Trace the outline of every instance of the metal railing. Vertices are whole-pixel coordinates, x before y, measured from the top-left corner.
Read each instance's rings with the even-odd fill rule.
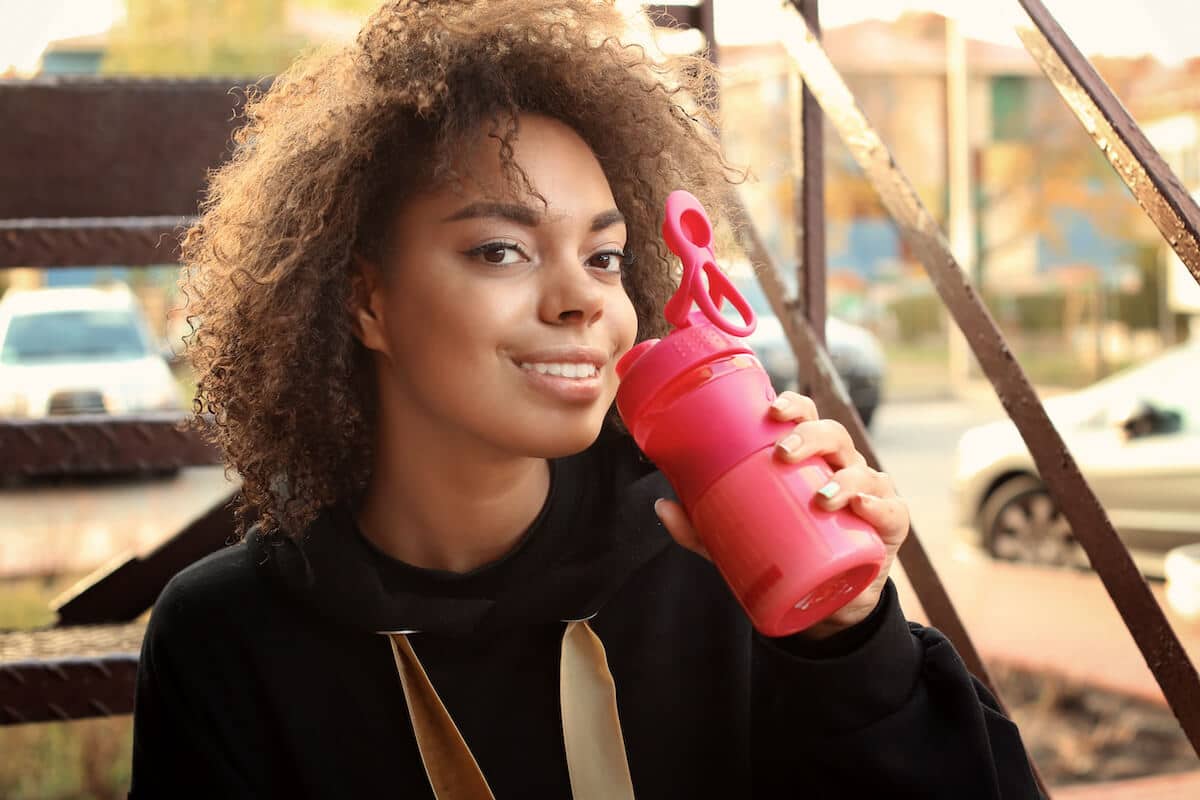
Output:
[[[827,117],[864,172],[921,263],[1026,443],[1041,475],[1094,566],[1194,748],[1200,753],[1200,678],[998,328],[952,253],[945,237],[865,117],[821,46],[817,0],[795,0],[781,16],[781,38],[805,85],[800,108],[803,136],[799,183],[798,297],[792,298],[745,211],[737,231],[800,363],[813,366],[810,390],[824,414],[843,422],[872,466],[882,468],[856,411],[840,392],[823,341],[825,314],[824,121]],[[19,122],[0,131],[0,268],[33,265],[52,267],[100,263],[153,264],[174,259],[175,234],[194,211],[206,169],[221,160],[230,139],[237,100],[227,81],[37,80],[0,83],[0,117]],[[0,635],[0,723],[127,713],[132,704],[129,651],[102,651],[88,644],[90,631],[113,639],[113,629],[93,625],[130,622],[147,609],[173,572],[223,544],[233,525],[226,501],[220,502],[153,553],[99,576],[57,611],[76,642],[75,656],[49,646],[44,658],[30,637],[64,638],[62,630]],[[1098,75],[1038,0],[1020,0],[1033,25],[1020,31],[1022,41],[1193,275],[1200,281],[1200,210]],[[177,433],[170,418],[0,421],[0,477],[54,473],[83,465],[99,470],[214,463],[216,455],[192,434]],[[931,623],[947,634],[972,670],[995,691],[981,659],[914,530],[899,554],[901,562]],[[711,2],[697,6],[659,5],[650,8],[676,24],[700,28],[712,43]],[[60,153],[73,151],[80,163],[123,164],[116,172],[66,174],[46,167]],[[137,642],[136,625],[126,640]]]

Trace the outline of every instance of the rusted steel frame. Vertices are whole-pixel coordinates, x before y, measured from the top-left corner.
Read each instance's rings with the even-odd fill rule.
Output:
[[[1017,31],[1025,46],[1135,197],[1139,204],[1195,278],[1200,282],[1200,208],[1089,61],[1078,49],[1040,0],[1018,0],[1037,28],[1019,26]]]
[[[133,708],[138,658],[137,652],[111,654],[94,658],[74,658],[0,663],[0,725],[72,720],[131,713]]]
[[[873,469],[884,470],[855,407],[835,377],[835,368],[823,343],[817,339],[814,328],[805,316],[801,302],[788,301],[780,274],[749,215],[736,192],[731,191],[727,201],[736,218],[735,229],[741,245],[753,264],[761,286],[783,328],[799,364],[815,367],[815,374],[808,377],[812,396],[823,416],[837,421],[847,428],[856,446]],[[967,631],[918,536],[916,529],[910,524],[909,534],[897,555],[931,623],[949,638],[969,669],[994,696],[1002,711],[1006,711],[1003,698]],[[1050,793],[1030,753],[1029,760],[1036,780],[1045,797]]]
[[[1146,583],[1044,409],[1028,379],[984,305],[979,300],[962,269],[952,255],[945,236],[860,110],[818,41],[797,13],[785,11],[780,20],[783,42],[827,114],[924,267],[969,344],[1032,455],[1039,472],[1058,503],[1120,613],[1193,747],[1200,753],[1200,677]]]
[[[701,5],[671,4],[646,4],[645,11],[649,18],[659,24],[665,24],[670,27],[685,27],[703,30]]]
[[[0,80],[0,202],[0,220],[76,218],[179,216],[193,215],[204,190],[208,171],[225,160],[232,151],[232,131],[242,123],[241,111],[249,82],[235,78],[194,80],[91,78],[36,78],[28,80]],[[265,90],[268,80],[256,84]]]
[[[180,428],[186,417],[178,412],[157,412],[138,416],[118,417],[99,415],[52,417],[31,420],[19,419],[0,419],[0,478],[25,478],[68,475],[163,471],[189,466],[221,464],[220,452],[204,440],[198,431]]]
[[[801,108],[802,165],[797,232],[797,276],[800,300],[818,342],[825,344],[825,322],[827,314],[826,279],[826,244],[824,186],[824,123],[822,110],[806,84],[802,87]],[[818,0],[792,0],[795,6],[819,38],[820,32]]]
[[[124,266],[136,266],[173,263],[179,259],[178,238],[195,218],[167,216],[163,217],[21,219],[0,220],[0,268],[33,266],[40,267],[63,267],[117,264]]]
[[[137,657],[144,636],[145,625],[136,624],[0,632],[0,725],[67,720],[126,713],[132,710]]]
[[[753,265],[765,295],[782,326],[799,364],[814,369],[807,379],[812,388],[812,395],[823,417],[834,419],[847,428],[855,444],[872,468],[883,471],[883,467],[871,443],[866,430],[851,400],[835,377],[836,369],[810,321],[805,317],[801,302],[787,300],[784,283],[754,224],[736,192],[731,192],[726,201],[737,218],[735,227],[739,242]],[[985,666],[951,602],[914,529],[910,533],[900,552],[902,563],[932,624],[948,636],[969,668],[994,694],[998,694]]]
[[[101,569],[84,578],[67,593],[54,601],[53,606],[58,614],[57,625],[62,626],[116,623],[131,621],[151,607],[166,584],[177,572],[203,557],[231,543],[235,524],[232,504],[236,491],[222,498],[180,531],[144,557],[132,557],[116,566]]]

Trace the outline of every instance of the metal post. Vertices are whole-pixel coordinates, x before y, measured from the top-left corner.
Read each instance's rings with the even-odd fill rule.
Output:
[[[825,228],[823,111],[806,84],[802,90],[801,106],[802,168],[797,233],[797,280],[799,301],[820,345],[825,346],[825,323],[827,312],[826,281],[826,233]],[[818,0],[793,0],[794,5],[819,37],[820,31]]]

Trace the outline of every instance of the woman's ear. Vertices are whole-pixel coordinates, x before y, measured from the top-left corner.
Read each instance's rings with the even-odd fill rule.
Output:
[[[351,279],[351,294],[349,311],[355,337],[368,349],[390,356],[386,331],[386,322],[384,312],[384,284],[381,267],[375,262],[355,253]]]

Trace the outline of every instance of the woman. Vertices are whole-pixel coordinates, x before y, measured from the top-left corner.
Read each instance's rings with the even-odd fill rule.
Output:
[[[737,179],[708,131],[714,123],[697,103],[710,68],[691,58],[662,69],[620,41],[623,22],[611,4],[592,2],[400,2],[377,11],[351,47],[303,59],[250,104],[234,158],[214,175],[201,220],[185,239],[186,290],[200,325],[189,342],[198,377],[196,411],[215,414],[215,437],[243,481],[242,541],[180,572],[162,593],[147,631],[138,678],[132,796],[529,798],[858,797],[880,789],[895,797],[1037,797],[1018,734],[938,632],[906,623],[886,574],[833,617],[790,638],[757,635],[708,560],[670,486],[614,418],[615,362],[639,340],[660,334],[674,273],[657,234],[666,193],[687,187],[720,217],[722,186]],[[822,455],[837,472],[821,503],[854,512],[877,527],[892,560],[908,529],[908,511],[887,477],[868,468],[839,424],[819,420],[809,399],[786,393],[770,413],[796,425],[776,451],[783,461]]]

